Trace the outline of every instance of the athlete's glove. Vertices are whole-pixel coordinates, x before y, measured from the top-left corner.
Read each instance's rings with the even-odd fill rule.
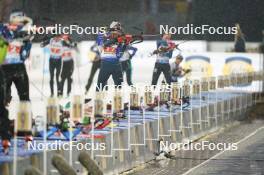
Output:
[[[126,45],[139,43],[143,41],[143,37],[140,35],[134,35],[126,34],[121,36],[120,35],[117,39],[118,44],[119,43],[123,43],[126,44]]]

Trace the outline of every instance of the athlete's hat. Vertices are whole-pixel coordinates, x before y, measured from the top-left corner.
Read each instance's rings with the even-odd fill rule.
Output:
[[[111,28],[109,29],[116,29],[121,30],[121,23],[117,21],[112,21],[112,22],[109,27]]]
[[[19,10],[13,10],[10,15],[9,19],[10,21],[14,21],[15,20],[16,21],[20,19],[24,19],[24,18],[26,15],[23,11]]]

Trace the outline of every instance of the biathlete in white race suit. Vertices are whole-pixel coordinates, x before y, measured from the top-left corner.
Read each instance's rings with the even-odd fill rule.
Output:
[[[10,140],[12,135],[10,132],[11,128],[10,127],[11,122],[9,119],[9,114],[7,109],[5,105],[6,96],[5,85],[5,80],[3,72],[1,66],[0,67],[0,136],[2,140],[2,146],[7,147],[11,146],[10,145]]]
[[[158,80],[161,73],[163,73],[165,77],[167,84],[170,84],[171,82],[171,76],[170,65],[169,61],[172,57],[173,50],[177,47],[171,40],[171,35],[169,34],[163,34],[162,39],[157,41],[157,50],[160,52],[158,52],[156,61],[153,73],[152,80],[152,85],[157,85]]]
[[[62,67],[61,74],[60,79],[61,77],[60,85],[59,96],[63,96],[63,92],[64,86],[65,81],[67,80],[67,94],[68,98],[71,92],[72,85],[73,79],[72,81],[72,76],[74,69],[73,50],[73,46],[69,45],[64,45],[63,49],[62,58]],[[64,35],[63,38],[66,41],[70,41],[70,39],[68,35]]]
[[[138,49],[130,45],[127,45],[122,57],[121,56],[120,61],[122,68],[122,72],[125,73],[126,73],[127,84],[130,86],[133,85],[132,80],[132,65],[131,60],[136,53]]]
[[[62,62],[62,56],[65,43],[65,40],[63,39],[63,35],[61,36],[56,36],[50,39],[45,41],[42,43],[41,44],[42,47],[47,46],[50,50],[49,66],[50,80],[50,86],[51,96],[54,96],[54,75],[56,76],[57,92],[57,96],[59,96],[61,94],[60,89],[60,82],[59,80],[61,72]],[[55,73],[56,70],[56,75]]]

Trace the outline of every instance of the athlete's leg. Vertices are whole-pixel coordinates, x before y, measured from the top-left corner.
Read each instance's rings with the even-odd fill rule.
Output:
[[[28,75],[26,71],[25,65],[24,64],[21,64],[17,65],[17,67],[18,70],[19,76],[14,77],[14,83],[17,89],[20,101],[27,101],[31,100],[29,98],[29,80]]]
[[[68,84],[67,89],[67,95],[69,96],[71,92],[72,86],[72,81],[73,81],[71,77],[68,77],[67,80],[67,86]]]
[[[168,64],[164,64],[162,68],[162,71],[165,77],[167,84],[171,84],[171,76],[170,65]]]
[[[10,121],[8,117],[8,111],[5,107],[5,103],[6,97],[5,98],[6,89],[5,91],[6,86],[5,83],[5,79],[3,71],[2,71],[0,67],[0,135],[3,141],[4,140],[10,140],[11,136],[9,132],[10,128]]]
[[[157,85],[158,80],[161,73],[160,63],[159,65],[159,63],[155,63],[155,65],[152,77],[152,83],[150,84],[155,85]]]
[[[70,60],[67,67],[69,71],[67,75],[67,85],[68,83],[67,92],[68,97],[69,96],[71,92],[72,82],[72,76],[74,69],[74,64],[72,59],[71,62]]]
[[[102,62],[101,65],[99,73],[98,78],[97,84],[96,91],[99,91],[103,89],[107,83],[107,81],[109,78],[111,74],[112,66],[113,65],[108,63]]]
[[[5,103],[6,105],[10,103],[12,98],[11,91],[11,86],[13,82],[13,78],[16,73],[15,71],[16,71],[15,67],[12,65],[3,65],[2,67],[2,71],[4,75],[5,85]]]
[[[67,67],[67,62],[63,62],[60,75],[59,75],[61,79],[60,80],[58,86],[59,84],[58,96],[63,96],[64,85],[65,81],[67,78],[67,70],[68,72]],[[56,75],[57,77],[57,74]]]
[[[127,61],[123,61],[119,64],[121,64],[122,72],[125,72],[128,68],[128,66]]]
[[[55,67],[55,63],[53,59],[50,59],[49,61],[49,65],[50,79],[50,86],[51,96],[55,95],[54,94],[54,75]]]
[[[85,86],[86,92],[88,92],[92,84],[94,76],[96,72],[100,67],[100,61],[95,61],[97,62],[93,62],[92,67],[90,73],[90,74],[86,87]]]
[[[131,62],[129,59],[127,62],[128,69],[127,67],[126,74],[127,82],[129,86],[133,85],[132,80],[132,67]]]
[[[64,75],[62,77],[61,75],[61,80],[59,84],[60,88],[58,92],[58,96],[63,96],[64,85],[66,78]]]
[[[117,63],[119,64],[114,65],[112,75],[113,81],[114,79],[114,84],[117,86],[121,85],[123,81],[123,77],[121,64]]]
[[[12,97],[11,92],[11,88],[13,80],[12,77],[8,77],[6,80],[5,88],[6,94],[5,99],[5,103],[8,104],[11,102]]]
[[[57,59],[59,60],[56,60],[56,65],[55,63],[56,69],[56,77],[57,91],[58,97],[60,93],[61,93],[60,90],[60,81],[61,69],[62,63],[61,59]]]

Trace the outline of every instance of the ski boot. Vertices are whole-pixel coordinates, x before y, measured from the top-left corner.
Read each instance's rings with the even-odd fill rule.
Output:
[[[33,138],[32,134],[29,134],[25,135],[24,139],[26,148],[29,148],[29,144],[32,143],[33,139]]]
[[[7,154],[9,153],[9,149],[11,145],[10,141],[7,139],[3,140],[2,141],[3,150],[4,154],[8,155]]]
[[[26,135],[24,139],[26,143],[27,142],[32,142],[33,140],[33,136],[31,135]]]

